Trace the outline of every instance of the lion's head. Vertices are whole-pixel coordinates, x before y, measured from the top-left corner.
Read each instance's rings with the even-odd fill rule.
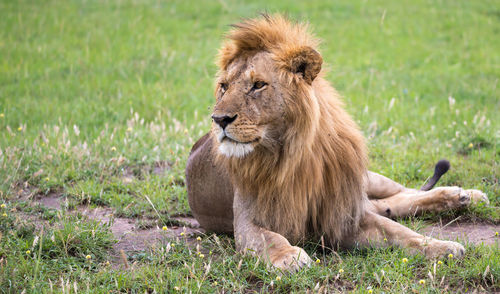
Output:
[[[359,218],[362,212],[362,189],[366,160],[364,141],[356,125],[344,110],[336,92],[321,76],[322,58],[317,48],[318,42],[309,34],[305,25],[295,24],[278,15],[271,16],[265,15],[258,19],[248,20],[236,25],[228,35],[228,40],[220,51],[218,63],[219,67],[216,89],[216,102],[213,113],[212,135],[219,159],[226,165],[236,187],[239,191],[256,199],[255,221],[293,240],[325,231],[330,241],[334,242],[357,228]]]
[[[270,152],[277,152],[286,138],[283,136],[291,126],[301,127],[301,124],[312,124],[294,114],[299,111],[306,117],[317,117],[318,105],[313,99],[298,101],[297,96],[311,97],[307,92],[311,90],[311,84],[321,71],[322,56],[313,48],[317,43],[311,38],[304,39],[304,28],[300,26],[289,26],[285,19],[276,17],[266,17],[262,20],[247,22],[236,26],[229,36],[232,41],[221,50],[219,64],[220,68],[216,88],[217,100],[212,117],[214,124],[213,130],[218,140],[220,153],[229,157],[243,157],[257,148],[265,149]],[[284,43],[294,43],[298,46],[283,48]],[[280,32],[278,27],[287,25],[287,32]],[[249,33],[256,34],[255,38],[249,38]]]

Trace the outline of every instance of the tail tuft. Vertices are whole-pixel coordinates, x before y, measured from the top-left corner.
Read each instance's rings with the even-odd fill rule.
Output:
[[[435,167],[434,175],[432,177],[425,185],[420,188],[420,190],[425,191],[427,191],[433,188],[436,183],[438,182],[442,175],[446,173],[450,168],[450,162],[445,159],[441,159],[443,160],[439,160]]]

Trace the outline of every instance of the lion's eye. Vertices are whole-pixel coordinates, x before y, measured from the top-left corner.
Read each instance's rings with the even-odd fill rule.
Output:
[[[254,83],[252,89],[255,90],[261,89],[267,85],[268,84],[262,81],[258,81]]]
[[[222,93],[225,93],[227,89],[227,83],[220,83],[220,86]]]

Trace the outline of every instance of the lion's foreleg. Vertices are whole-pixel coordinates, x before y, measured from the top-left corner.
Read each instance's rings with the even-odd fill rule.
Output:
[[[462,256],[465,252],[464,247],[458,243],[449,241],[443,241],[421,235],[402,225],[392,220],[372,212],[367,212],[360,224],[360,231],[355,241],[358,245],[369,247],[381,247],[393,245],[403,248],[407,248],[414,252],[420,252],[429,258],[435,258],[452,254],[457,257]]]
[[[427,191],[404,191],[383,199],[375,200],[371,200],[376,212],[381,215],[389,217],[399,217],[415,215],[425,212],[438,212],[450,209],[454,209],[467,206],[478,201],[483,201],[488,203],[488,199],[486,195],[480,191],[476,190],[464,190],[458,187],[440,187]]]
[[[247,252],[263,258],[279,268],[286,270],[297,270],[302,267],[311,263],[311,259],[303,249],[295,246],[291,246],[287,239],[279,234],[258,226],[254,224],[251,216],[253,207],[249,201],[240,196],[236,191],[233,204],[234,222],[234,232],[237,251]]]

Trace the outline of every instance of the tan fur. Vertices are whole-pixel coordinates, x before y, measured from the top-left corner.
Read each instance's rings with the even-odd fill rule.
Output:
[[[241,55],[245,56],[257,51],[270,51],[277,61],[277,70],[280,74],[280,82],[288,88],[285,102],[287,105],[286,116],[292,118],[287,124],[281,147],[273,153],[264,148],[259,148],[244,158],[227,158],[219,155],[222,164],[226,164],[238,188],[244,193],[256,198],[257,205],[255,220],[260,224],[276,232],[286,236],[293,242],[316,232],[325,232],[328,241],[335,244],[346,236],[355,233],[362,213],[363,193],[362,185],[366,170],[366,153],[363,138],[357,126],[343,108],[337,93],[320,77],[315,79],[312,86],[290,71],[289,60],[300,54],[301,48],[315,46],[317,42],[312,39],[304,27],[291,24],[280,16],[248,21],[238,26],[227,36],[232,42],[224,47],[219,62],[220,68],[227,68],[228,63]],[[277,110],[268,109],[271,113]]]
[[[212,131],[195,144],[188,160],[186,177],[190,207],[202,226],[213,231],[234,231],[237,248],[262,256],[279,268],[295,269],[312,262],[305,251],[293,245],[305,239],[319,240],[322,235],[330,245],[356,246],[393,245],[408,247],[433,258],[448,253],[460,255],[465,251],[460,244],[427,238],[385,217],[400,216],[428,210],[437,211],[469,204],[471,198],[486,198],[482,191],[472,192],[450,187],[438,188],[425,193],[406,188],[380,175],[367,171],[367,156],[364,140],[356,124],[346,112],[337,92],[323,79],[321,74],[322,58],[317,49],[318,42],[307,30],[307,26],[292,23],[279,15],[264,17],[250,20],[234,26],[219,54],[218,63],[220,70],[218,74]]]

